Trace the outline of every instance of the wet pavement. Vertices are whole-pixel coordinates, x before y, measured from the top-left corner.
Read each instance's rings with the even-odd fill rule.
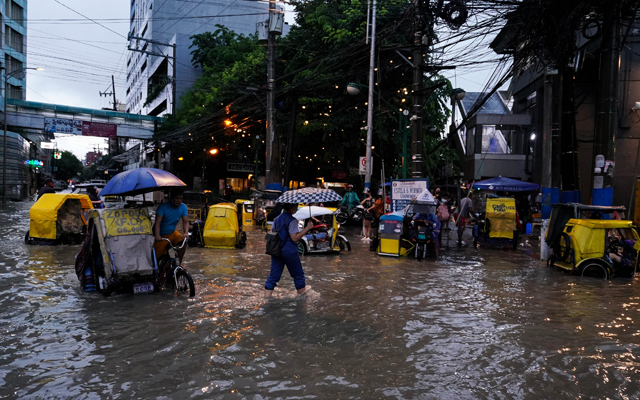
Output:
[[[148,295],[118,295],[107,298],[80,290],[73,265],[79,246],[38,247],[23,244],[30,203],[10,203],[0,211],[3,245],[0,249],[0,324],[1,330],[0,399],[275,399],[279,398],[352,399],[541,399],[556,398],[605,399],[632,399],[640,397],[638,375],[640,294],[637,279],[602,281],[571,276],[542,264],[528,246],[513,250],[450,248],[439,261],[381,257],[370,251],[354,226],[345,230],[354,250],[339,255],[302,257],[310,294],[297,298],[290,278],[285,275],[270,302],[261,298],[263,285],[269,271],[269,256],[265,255],[263,235],[258,231],[248,231],[248,246],[241,250],[188,249],[185,262],[196,283],[196,298],[177,298],[167,291]]]

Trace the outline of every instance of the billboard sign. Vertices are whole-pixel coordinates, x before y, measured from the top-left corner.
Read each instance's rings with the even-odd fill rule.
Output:
[[[392,211],[399,211],[406,207],[413,198],[415,198],[428,188],[428,178],[422,179],[413,179],[391,180],[391,205]]]
[[[56,133],[61,133],[81,135],[83,127],[83,122],[74,120],[57,118],[45,118],[45,126],[44,128],[45,132]]]
[[[115,124],[82,121],[82,135],[85,136],[110,137],[117,137],[117,125]]]
[[[54,145],[56,145],[52,142],[41,142],[40,145],[42,149],[54,149]]]

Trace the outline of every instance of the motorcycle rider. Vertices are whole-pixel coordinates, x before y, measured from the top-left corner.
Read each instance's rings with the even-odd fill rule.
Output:
[[[347,191],[343,197],[341,205],[347,205],[347,212],[349,216],[351,216],[353,208],[360,205],[360,200],[357,194],[353,190],[353,185],[350,184],[346,186]]]

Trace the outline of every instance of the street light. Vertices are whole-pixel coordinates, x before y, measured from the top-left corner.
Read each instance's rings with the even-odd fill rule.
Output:
[[[5,73],[4,79],[4,106],[3,110],[4,118],[3,141],[3,163],[2,174],[3,178],[2,182],[2,203],[4,204],[6,201],[6,164],[7,156],[6,152],[7,132],[7,83],[9,78],[20,72],[28,70],[36,70],[41,71],[44,69],[39,67],[37,68],[23,68],[15,70],[10,73]]]

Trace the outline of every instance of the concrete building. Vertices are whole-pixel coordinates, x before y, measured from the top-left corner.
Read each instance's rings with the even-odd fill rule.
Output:
[[[130,48],[140,51],[130,51],[127,62],[126,112],[130,113],[157,116],[172,114],[174,107],[180,107],[180,97],[190,89],[201,72],[200,68],[194,67],[191,62],[191,35],[216,30],[215,24],[223,25],[236,32],[246,35],[256,33],[256,24],[268,18],[268,2],[261,2],[244,0],[233,2],[185,2],[173,0],[131,0],[131,13],[130,36],[148,40],[134,39],[130,40]],[[171,83],[175,81],[175,91]],[[174,67],[174,55],[176,62]]]
[[[0,14],[2,14],[2,50],[3,68],[0,76],[2,88],[0,92],[0,106],[4,114],[4,98],[24,100],[26,95],[26,75],[23,69],[27,67],[26,51],[27,19],[27,0],[8,0],[0,2]],[[25,197],[32,180],[34,167],[30,168],[23,162],[27,160],[32,160],[34,155],[30,150],[31,139],[26,138],[14,132],[8,131],[6,138],[6,146],[8,156],[6,160],[7,198],[15,198],[20,199]],[[0,144],[0,160],[4,159],[3,146]],[[6,81],[7,87],[3,88]]]

